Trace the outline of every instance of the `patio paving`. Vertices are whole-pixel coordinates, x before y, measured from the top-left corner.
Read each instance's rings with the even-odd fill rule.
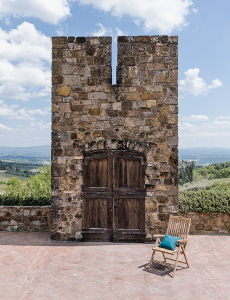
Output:
[[[51,241],[48,233],[30,233],[0,232],[0,299],[6,300],[63,299],[69,300],[84,299],[107,299],[126,299],[140,300],[157,299],[203,299],[230,299],[230,236],[189,236],[190,241],[187,247],[187,254],[191,268],[179,267],[176,276],[172,278],[172,268],[153,263],[154,269],[149,272],[148,267],[151,254],[152,244],[139,244],[87,243],[65,242]],[[161,259],[157,252],[156,259]]]

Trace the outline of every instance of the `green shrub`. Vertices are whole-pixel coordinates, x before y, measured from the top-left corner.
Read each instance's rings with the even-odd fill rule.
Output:
[[[217,212],[230,213],[230,190],[228,189],[221,189],[215,188],[210,190],[206,190],[188,191],[180,192],[179,197],[179,208],[180,212],[189,212],[187,211],[196,212],[212,213]]]
[[[51,199],[43,197],[37,198],[31,198],[33,197],[26,198],[22,198],[19,196],[15,196],[11,194],[9,195],[0,195],[0,205],[7,206],[43,206],[50,205],[51,203]]]

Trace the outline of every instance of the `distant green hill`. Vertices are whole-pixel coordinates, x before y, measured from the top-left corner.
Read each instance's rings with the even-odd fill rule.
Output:
[[[0,146],[0,159],[6,159],[15,158],[22,159],[35,158],[50,159],[51,155],[51,146],[49,145],[43,145],[45,146],[25,147],[8,147]]]
[[[179,148],[179,160],[194,160],[198,164],[205,165],[230,161],[230,148],[208,148],[203,147],[199,148]],[[25,147],[8,147],[0,146],[0,159],[9,159],[14,158],[12,159],[35,161],[38,159],[46,159],[50,161],[51,155],[51,145],[43,145],[45,146]]]
[[[230,149],[228,148],[211,148],[201,147],[199,148],[180,148],[179,151],[179,159],[182,160],[193,160],[198,164],[203,165],[207,165],[217,163],[226,162],[230,161]]]

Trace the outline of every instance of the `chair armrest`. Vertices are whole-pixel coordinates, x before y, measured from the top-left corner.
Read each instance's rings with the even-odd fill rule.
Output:
[[[182,243],[190,241],[187,239],[181,239],[176,242],[181,243]]]
[[[153,237],[158,238],[165,237],[165,235],[161,234],[154,234]]]

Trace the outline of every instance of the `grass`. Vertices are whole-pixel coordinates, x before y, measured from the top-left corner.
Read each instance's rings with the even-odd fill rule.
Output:
[[[26,177],[20,176],[9,174],[4,171],[1,171],[0,174],[0,182],[2,183],[0,183],[2,186],[3,182],[7,182],[10,178],[15,177],[23,181],[27,180],[26,179]]]
[[[179,191],[182,192],[191,190],[206,189],[206,190],[211,188],[213,186],[218,183],[225,183],[230,185],[230,178],[222,178],[220,179],[215,179],[211,180],[205,179],[198,181],[193,182],[191,183],[187,183],[181,186],[179,186]]]

